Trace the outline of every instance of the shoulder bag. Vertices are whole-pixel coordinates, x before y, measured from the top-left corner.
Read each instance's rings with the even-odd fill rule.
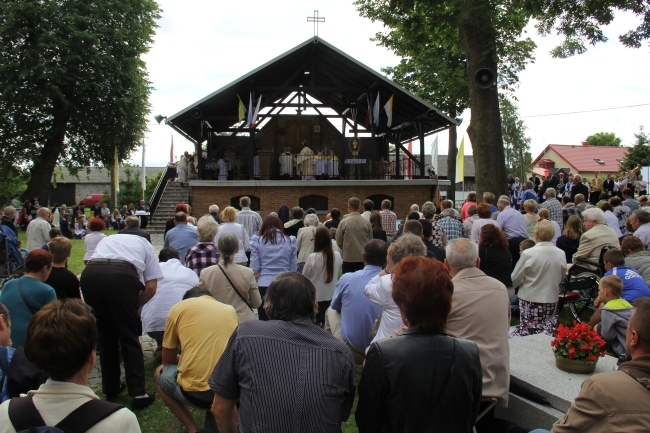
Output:
[[[229,283],[233,289],[245,304],[253,311],[254,311],[253,307],[250,304],[237,289],[232,282],[219,263],[218,266],[219,267]]]

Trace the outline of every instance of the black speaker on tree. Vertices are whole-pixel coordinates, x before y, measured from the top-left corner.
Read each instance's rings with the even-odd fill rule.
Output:
[[[492,87],[496,84],[496,73],[490,69],[486,68],[482,68],[477,70],[474,76],[474,83],[477,88],[484,89],[488,89]]]

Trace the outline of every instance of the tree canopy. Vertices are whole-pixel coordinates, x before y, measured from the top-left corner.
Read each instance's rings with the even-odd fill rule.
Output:
[[[637,165],[644,166],[650,166],[650,138],[646,132],[645,132],[643,127],[639,127],[639,132],[635,134],[635,143],[628,151],[625,158],[621,164],[621,170],[625,170],[629,167],[636,167]]]
[[[500,101],[501,111],[501,125],[505,151],[506,167],[511,173],[523,179],[526,179],[531,167],[532,159],[530,152],[530,145],[531,139],[526,136],[526,127],[523,121],[519,118],[517,106],[510,100],[502,96]]]
[[[57,163],[73,168],[102,164],[113,165],[114,146],[118,146],[119,158],[124,159],[141,141],[146,125],[145,117],[149,110],[148,101],[150,86],[142,56],[149,48],[159,14],[158,4],[153,0],[67,1],[44,0],[37,2],[18,0],[4,0],[0,6],[0,139],[3,143],[0,153],[0,165],[17,165],[26,167],[32,174],[24,197],[37,193],[47,202],[51,176]]]
[[[563,42],[551,52],[555,57],[566,57],[584,52],[587,45],[605,41],[601,27],[614,21],[614,10],[629,10],[641,18],[639,26],[618,37],[628,47],[639,47],[642,41],[650,37],[650,10],[645,3],[637,0],[595,0],[586,2],[575,0],[542,0],[538,1],[514,0],[487,2],[483,0],[452,0],[447,2],[418,0],[356,0],[361,15],[384,22],[388,30],[375,38],[380,44],[384,44],[411,63],[417,57],[416,65],[426,65],[429,57],[436,57],[431,62],[439,65],[446,56],[456,58],[464,55],[469,105],[472,115],[467,131],[474,150],[477,192],[490,191],[497,194],[505,191],[506,172],[498,93],[503,84],[513,80],[529,59],[531,45],[514,43],[526,41],[522,36],[524,29],[530,20],[535,19],[541,35],[556,32],[564,36]],[[462,103],[467,94],[459,90],[457,81],[441,72],[439,76],[429,76],[429,80],[437,80],[449,95],[458,90],[455,101]],[[478,87],[473,77],[481,69],[489,69],[497,74],[498,84],[489,88]],[[515,69],[509,69],[508,54],[521,61]],[[404,44],[392,46],[386,43],[394,36]],[[433,86],[427,81],[417,78],[419,86]],[[512,51],[505,47],[515,47]]]
[[[589,143],[589,145],[594,146],[612,146],[621,147],[622,139],[616,136],[615,133],[605,132],[598,132],[586,138],[585,141]]]

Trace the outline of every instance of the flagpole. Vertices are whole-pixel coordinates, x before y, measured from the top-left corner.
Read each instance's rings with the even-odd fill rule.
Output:
[[[142,146],[142,200],[145,200],[146,180],[145,156],[145,142],[143,137]]]

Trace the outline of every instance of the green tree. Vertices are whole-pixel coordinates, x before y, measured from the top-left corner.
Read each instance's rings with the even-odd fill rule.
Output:
[[[612,146],[621,147],[622,139],[616,136],[615,133],[603,132],[598,132],[598,133],[591,135],[584,140],[593,146]]]
[[[469,105],[467,58],[461,42],[458,24],[459,12],[455,6],[445,9],[447,17],[444,21],[435,21],[430,19],[431,15],[439,14],[440,5],[433,2],[401,2],[378,0],[356,0],[361,15],[374,20],[381,20],[391,31],[376,34],[373,40],[393,51],[402,58],[398,65],[381,69],[393,80],[418,96],[446,112],[454,118],[465,110]],[[515,18],[515,14],[498,14],[501,30],[497,43],[503,70],[499,85],[506,90],[512,90],[517,83],[518,73],[532,56],[535,45],[531,40],[518,38],[525,21]],[[457,147],[457,137],[456,126],[449,128],[449,137],[448,178],[455,178]],[[447,192],[452,197],[455,192],[455,186],[453,182]]]
[[[37,193],[46,203],[54,166],[58,163],[73,169],[93,165],[112,166],[114,147],[118,147],[120,160],[125,158],[141,141],[146,125],[150,88],[142,56],[149,48],[159,13],[158,4],[153,0],[85,1],[81,0],[55,1],[4,0],[0,6],[0,140],[4,144],[0,150],[0,168],[4,171],[7,165],[25,166],[31,173],[24,197]]]
[[[621,170],[627,170],[627,167],[636,167],[637,165],[646,166],[650,166],[650,138],[644,130],[643,126],[640,126],[638,133],[634,134],[635,138],[635,143],[628,151],[625,158],[620,166]]]
[[[362,15],[373,17],[362,8],[373,9],[384,5],[395,10],[404,22],[420,9],[429,6],[424,31],[431,33],[440,28],[449,29],[448,35],[457,30],[457,38],[453,44],[459,43],[467,60],[467,79],[469,95],[469,105],[472,115],[467,131],[473,146],[476,171],[477,193],[488,190],[496,193],[505,191],[505,159],[500,121],[498,89],[496,85],[487,89],[481,88],[474,83],[475,74],[481,69],[488,69],[498,73],[499,83],[508,75],[499,48],[504,40],[518,40],[530,20],[535,18],[538,30],[542,36],[554,31],[564,36],[562,43],[551,52],[555,57],[565,57],[584,52],[587,45],[605,41],[601,27],[612,22],[615,10],[629,10],[641,17],[639,26],[618,38],[627,46],[640,47],[642,41],[650,37],[650,10],[645,3],[637,0],[594,0],[590,1],[566,0],[544,0],[540,1],[510,0],[489,2],[484,0],[453,0],[445,2],[434,2],[422,0],[358,0]],[[438,38],[437,45],[449,46],[450,39]],[[406,33],[404,36],[415,44],[419,42],[417,34],[412,40]],[[394,31],[390,21],[387,25],[389,33]]]
[[[505,153],[506,170],[525,180],[532,164],[530,153],[530,138],[526,136],[526,127],[523,121],[518,116],[518,110],[515,104],[507,98],[502,96],[500,101],[501,113],[501,124]]]

